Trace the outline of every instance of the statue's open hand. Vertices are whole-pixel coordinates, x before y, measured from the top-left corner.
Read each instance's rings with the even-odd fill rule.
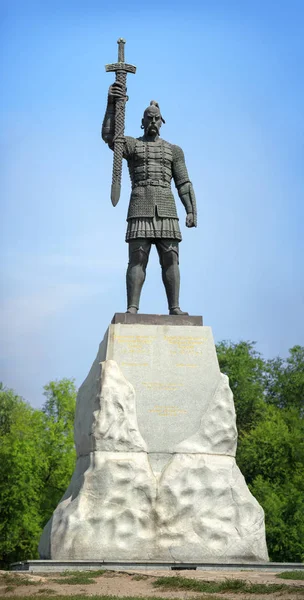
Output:
[[[188,213],[186,217],[186,226],[190,228],[193,227],[194,227],[194,218],[193,213]]]
[[[123,99],[128,98],[126,94],[127,90],[125,86],[122,83],[118,82],[114,82],[110,87],[108,92],[109,96],[109,100],[113,102],[118,99]]]

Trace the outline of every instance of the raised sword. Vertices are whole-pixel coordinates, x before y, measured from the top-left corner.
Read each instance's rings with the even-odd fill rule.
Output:
[[[115,131],[113,140],[114,146],[113,169],[112,173],[111,200],[113,206],[116,206],[120,198],[121,184],[122,167],[124,140],[125,116],[125,103],[127,98],[117,98],[115,104]],[[106,72],[115,72],[116,76],[114,81],[121,83],[126,89],[126,83],[127,73],[136,73],[136,67],[132,65],[125,63],[124,51],[125,41],[122,37],[117,40],[118,46],[118,62],[116,63],[106,65],[105,68]]]

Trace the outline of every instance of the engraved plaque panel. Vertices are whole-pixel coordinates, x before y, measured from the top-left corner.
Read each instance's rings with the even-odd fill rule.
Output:
[[[211,327],[114,324],[109,327],[107,358],[115,360],[119,365],[125,377],[135,387],[138,423],[141,433],[147,444],[149,452],[173,452],[176,445],[197,431],[202,415],[216,388],[220,372],[216,355]]]

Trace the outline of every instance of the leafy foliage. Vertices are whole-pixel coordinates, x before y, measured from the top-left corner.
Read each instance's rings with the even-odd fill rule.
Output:
[[[255,351],[254,342],[241,342],[237,344],[233,344],[228,342],[222,342],[217,345],[217,351],[220,367],[222,372],[228,375],[231,389],[233,393],[237,417],[237,425],[239,433],[250,430],[254,424],[261,419],[265,407],[264,396],[264,362],[258,352]]]
[[[304,561],[304,410],[304,348],[299,346],[292,348],[287,359],[263,360],[255,350],[253,343],[229,344],[225,342],[218,345],[218,355],[221,368],[229,377],[235,400],[239,437],[237,456],[237,462],[253,494],[264,508],[268,549],[271,559],[275,561]]]
[[[264,479],[260,474],[249,487],[256,498],[263,507],[265,512],[266,531],[268,548],[271,559],[278,562],[304,562],[304,502],[303,487],[297,485],[292,481],[285,480],[282,484]]]
[[[50,518],[54,509],[69,485],[75,463],[76,453],[75,455],[73,430],[76,400],[76,389],[74,380],[63,379],[59,381],[52,381],[44,387],[44,393],[46,400],[42,410],[44,415],[45,431],[44,445],[45,471],[44,477],[45,485],[41,497],[41,512],[44,524]]]
[[[47,401],[43,410],[36,410],[11,390],[0,385],[0,461],[1,465],[0,476],[0,562],[4,566],[11,562],[27,558],[38,558],[37,549],[41,530],[68,485],[73,469],[75,458],[73,439],[73,415],[76,393],[74,383],[63,379],[61,383],[53,382],[46,387]]]
[[[264,419],[259,422],[251,431],[243,435],[241,445],[241,451],[239,457],[239,466],[246,474],[247,482],[251,483],[259,473],[266,480],[283,484],[286,480],[290,481],[303,468],[304,460],[304,424],[302,420],[297,418],[295,414],[291,411],[281,411],[273,406],[267,405],[264,414]]]
[[[0,532],[0,559],[4,562],[18,560],[20,556],[37,556],[37,541],[41,528],[41,518],[39,510],[43,484],[44,461],[43,436],[44,425],[42,413],[33,409],[24,401],[16,396],[13,391],[2,388],[0,394],[1,416],[1,434],[0,457],[1,466],[0,475],[0,511],[1,515]]]
[[[290,351],[289,357],[285,360],[279,357],[272,360],[267,361],[266,366],[265,388],[268,402],[273,404],[279,408],[293,408],[297,410],[302,418],[304,415],[304,347],[298,346],[294,346]]]

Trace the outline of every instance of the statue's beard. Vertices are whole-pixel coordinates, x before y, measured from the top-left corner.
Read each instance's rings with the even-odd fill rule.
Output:
[[[145,132],[146,135],[151,137],[157,135],[159,135],[159,130],[157,126],[153,124],[149,124]]]

